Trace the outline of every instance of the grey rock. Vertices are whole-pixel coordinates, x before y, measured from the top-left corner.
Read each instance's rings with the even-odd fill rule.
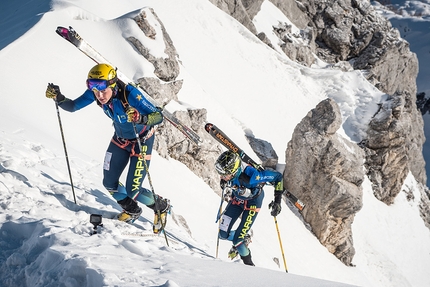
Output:
[[[172,81],[178,77],[179,71],[179,64],[177,60],[177,53],[175,48],[170,37],[166,31],[165,27],[152,8],[148,9],[153,15],[156,19],[162,30],[163,34],[162,36],[164,40],[166,46],[165,53],[169,56],[166,58],[161,58],[153,56],[149,51],[137,38],[133,37],[128,37],[127,39],[147,60],[153,64],[154,68],[154,74],[160,79],[167,82]],[[143,10],[139,15],[134,18],[135,21],[142,30],[147,37],[154,39],[156,31],[146,19],[146,14]]]
[[[251,147],[255,153],[256,153],[260,160],[263,167],[266,168],[276,169],[278,162],[278,157],[275,151],[270,143],[264,140],[255,138],[255,137],[250,135],[246,135],[246,137]]]
[[[362,208],[362,191],[361,184],[364,179],[364,170],[362,166],[364,159],[364,152],[357,146],[335,134],[341,124],[341,116],[339,106],[331,99],[326,99],[320,103],[296,126],[291,140],[288,144],[286,155],[286,164],[284,174],[285,187],[303,201],[307,207],[302,212],[303,218],[311,226],[312,230],[321,243],[345,264],[350,266],[355,252],[353,245],[351,226],[354,216]]]

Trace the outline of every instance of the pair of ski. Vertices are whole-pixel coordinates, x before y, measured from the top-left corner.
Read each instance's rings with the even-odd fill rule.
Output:
[[[67,28],[59,26],[56,30],[56,33],[72,44],[87,56],[97,63],[107,63],[114,67],[111,63],[92,47],[71,27]],[[215,125],[208,123],[205,127],[206,131],[214,138],[225,147],[233,152],[238,153],[243,161],[260,171],[264,169],[260,164],[258,164],[251,158],[220,130]],[[202,142],[199,136],[190,128],[181,122],[171,113],[164,109],[162,111],[164,117],[188,138],[192,142],[197,145],[198,145]],[[119,70],[117,70],[117,77],[123,82],[132,84],[137,87],[144,97],[155,106],[160,107],[160,105],[137,84],[132,81],[123,73]],[[295,196],[291,192],[287,191],[286,196],[289,201],[301,211],[304,207],[304,204]]]
[[[260,171],[264,170],[264,167],[257,163],[250,157],[240,148],[224,133],[218,128],[214,125],[208,122],[205,126],[205,130],[215,139],[225,147],[231,151],[236,153],[240,156],[242,161],[250,165],[256,169]],[[285,195],[290,202],[299,210],[302,211],[305,206],[303,202],[301,201],[289,191],[286,191]]]

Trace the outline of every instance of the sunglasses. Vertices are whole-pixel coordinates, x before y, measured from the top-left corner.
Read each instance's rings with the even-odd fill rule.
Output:
[[[109,85],[107,81],[102,79],[87,79],[86,84],[87,84],[87,88],[91,90],[95,89],[99,91],[105,90]]]
[[[97,79],[87,79],[86,84],[87,84],[87,88],[91,90],[95,89],[99,91],[102,91],[106,89],[111,85],[115,83],[115,79],[111,80]]]

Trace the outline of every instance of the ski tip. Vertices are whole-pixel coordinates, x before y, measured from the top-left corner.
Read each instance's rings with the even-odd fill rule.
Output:
[[[60,26],[58,26],[56,30],[56,33],[64,38],[67,36],[68,30],[67,28]]]
[[[214,125],[210,123],[207,123],[205,126],[205,130],[208,132],[210,132],[210,131]]]

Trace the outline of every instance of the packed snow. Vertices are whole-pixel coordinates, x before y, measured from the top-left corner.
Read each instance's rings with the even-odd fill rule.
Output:
[[[430,279],[427,268],[430,264],[430,234],[419,215],[417,185],[412,175],[408,177],[401,192],[393,205],[387,206],[374,198],[369,180],[363,183],[364,205],[352,224],[356,253],[352,266],[345,266],[322,246],[293,207],[284,203],[282,213],[277,217],[288,274],[286,270],[274,222],[267,207],[274,190],[267,186],[264,205],[253,227],[253,238],[250,247],[256,267],[245,266],[241,261],[227,259],[230,242],[220,241],[217,259],[217,225],[215,221],[220,199],[213,190],[178,161],[162,158],[154,150],[150,170],[155,192],[170,199],[173,206],[166,229],[167,243],[163,234],[156,236],[152,234],[153,211],[145,207],[141,219],[130,225],[111,219],[121,210],[102,185],[102,161],[113,131],[109,120],[95,104],[75,113],[60,112],[73,182],[71,187],[55,103],[45,98],[46,83],[56,83],[67,97],[76,98],[84,92],[87,73],[95,63],[55,33],[56,26],[72,26],[81,36],[131,78],[154,76],[152,66],[130,46],[125,37],[139,32],[130,17],[142,9],[153,8],[165,26],[177,50],[181,64],[180,79],[185,80],[177,102],[167,105],[168,111],[190,108],[206,108],[209,120],[226,132],[240,146],[257,160],[244,135],[250,133],[271,143],[282,162],[287,144],[297,123],[324,98],[331,97],[341,106],[343,122],[339,135],[354,142],[360,142],[367,123],[385,95],[370,85],[358,71],[342,72],[323,65],[307,68],[290,61],[285,55],[266,46],[235,20],[207,1],[199,0],[120,0],[14,0],[0,3],[0,77],[2,81],[2,100],[0,154],[0,280],[2,286],[266,286],[430,286]],[[258,29],[266,30],[280,13],[267,0],[256,18],[262,24]],[[163,43],[158,38],[147,44],[153,54],[163,55]],[[91,214],[102,214],[103,226],[94,230],[89,220]]]

